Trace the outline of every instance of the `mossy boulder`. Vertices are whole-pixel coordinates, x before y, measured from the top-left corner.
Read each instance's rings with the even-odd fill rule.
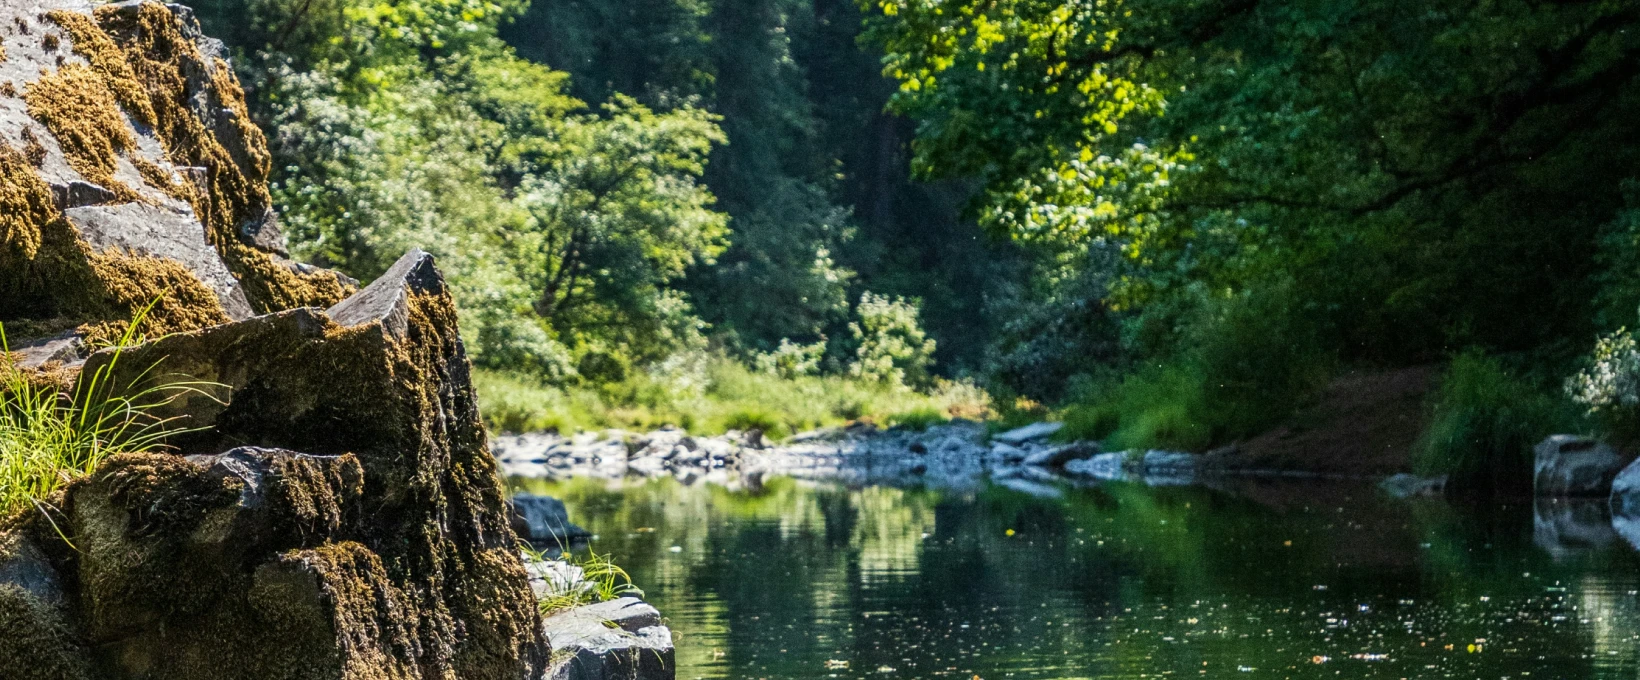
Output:
[[[219,43],[203,36],[187,7],[147,2],[90,5],[61,0],[0,6],[3,52],[0,62],[0,318],[13,332],[39,330],[42,336],[73,328],[93,341],[107,340],[151,305],[139,330],[150,336],[195,329],[297,306],[335,304],[355,288],[351,278],[289,261],[266,187],[269,159],[263,135],[249,120],[243,95]]]
[[[63,612],[101,677],[190,679],[336,678],[365,679],[512,679],[537,677],[546,670],[550,652],[476,408],[452,302],[430,255],[414,250],[375,283],[329,310],[301,308],[161,338],[123,351],[103,350],[86,361],[86,376],[106,367],[110,389],[141,391],[148,381],[186,378],[216,382],[215,391],[166,406],[199,430],[177,439],[177,452],[117,455],[65,492],[60,511],[35,520],[33,534],[51,541],[45,522],[73,549],[57,549],[54,569],[69,586]]]
[[[40,4],[0,4],[0,319],[20,352],[10,362],[69,397],[87,398],[91,375],[107,368],[101,388],[137,394],[153,382],[193,381],[200,389],[154,412],[192,429],[171,439],[169,451],[117,455],[27,513],[0,519],[0,678],[91,680],[517,680],[543,677],[551,655],[477,411],[452,299],[430,256],[415,250],[363,291],[347,276],[290,261],[266,187],[269,156],[219,44],[201,35],[188,8],[145,1],[94,5],[47,0]],[[91,351],[138,321],[137,331],[150,340],[115,354]]]

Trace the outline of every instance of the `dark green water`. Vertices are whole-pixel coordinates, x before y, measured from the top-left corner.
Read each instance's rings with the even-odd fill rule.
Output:
[[[1438,501],[1396,501],[1370,487],[1291,483],[1229,493],[1192,488],[1155,489],[1126,485],[1064,489],[1063,498],[1041,499],[997,486],[966,493],[880,488],[848,489],[774,481],[757,494],[665,480],[613,489],[592,480],[558,483],[514,479],[514,486],[564,498],[573,519],[598,535],[591,545],[626,567],[677,632],[679,678],[1427,678],[1636,678],[1640,670],[1640,561],[1623,540],[1596,536],[1598,547],[1552,554],[1535,544],[1532,508],[1506,505],[1471,508]]]

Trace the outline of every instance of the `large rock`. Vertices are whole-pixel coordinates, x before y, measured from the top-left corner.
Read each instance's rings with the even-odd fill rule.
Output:
[[[512,523],[515,533],[533,543],[545,546],[567,547],[574,543],[584,541],[591,536],[590,532],[570,522],[566,508],[561,500],[548,496],[521,493],[513,496],[509,502],[512,509]]]
[[[554,665],[551,680],[672,680],[675,676],[675,653],[670,630],[662,623],[658,610],[636,598],[624,597],[569,610],[546,618],[544,628],[561,660]]]
[[[479,420],[451,300],[430,256],[414,250],[368,288],[330,310],[298,309],[171,336],[114,353],[105,351],[88,358],[83,376],[106,374],[106,387],[136,393],[154,382],[183,378],[216,383],[208,394],[193,394],[156,407],[155,415],[176,416],[200,430],[173,439],[180,452],[118,455],[67,490],[60,525],[74,548],[56,550],[54,567],[70,587],[66,612],[77,641],[98,652],[89,660],[97,677],[254,680],[284,678],[516,680],[544,675],[550,652]],[[35,520],[34,537],[53,535]],[[12,671],[0,657],[0,678]]]
[[[1046,438],[1056,433],[1065,425],[1060,422],[1040,422],[993,435],[992,440],[1015,446],[1029,441]]]
[[[1592,439],[1571,435],[1552,435],[1535,447],[1534,480],[1534,494],[1540,497],[1608,497],[1612,491],[1613,481],[1629,461],[1609,445]]]
[[[0,21],[8,30],[0,74],[0,254],[0,317],[16,330],[29,330],[28,320],[51,320],[53,332],[77,326],[81,335],[107,340],[146,308],[141,330],[149,336],[189,330],[296,306],[334,304],[355,285],[346,276],[290,262],[275,224],[266,182],[270,161],[263,136],[250,122],[243,95],[219,43],[202,36],[188,8],[146,1],[97,5],[70,0],[0,3]]]

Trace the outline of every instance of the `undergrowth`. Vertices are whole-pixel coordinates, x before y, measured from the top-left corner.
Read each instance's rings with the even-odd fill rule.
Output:
[[[157,417],[152,411],[185,394],[200,391],[196,383],[177,382],[163,383],[131,394],[121,394],[116,386],[108,383],[124,349],[138,341],[134,330],[140,326],[140,313],[114,345],[113,358],[88,376],[81,376],[75,395],[64,394],[60,385],[31,375],[13,364],[4,328],[0,323],[0,515],[9,515],[42,503],[69,481],[88,474],[112,454],[160,449],[166,437],[182,431],[176,417]]]
[[[1454,357],[1432,395],[1430,422],[1414,453],[1414,469],[1421,475],[1449,475],[1449,483],[1456,487],[1507,490],[1520,490],[1531,483],[1532,447],[1550,433],[1584,429],[1577,407],[1555,390],[1547,389],[1507,368],[1501,360],[1471,349]]]
[[[725,357],[707,359],[702,371],[688,379],[637,373],[617,383],[597,386],[551,386],[523,376],[481,369],[475,372],[474,380],[486,424],[495,432],[557,431],[563,433],[604,428],[649,429],[672,424],[696,434],[715,434],[730,430],[758,429],[774,439],[814,428],[859,420],[922,427],[954,417],[981,418],[990,412],[990,400],[983,390],[966,383],[943,381],[927,393],[844,376],[783,377],[753,370]]]

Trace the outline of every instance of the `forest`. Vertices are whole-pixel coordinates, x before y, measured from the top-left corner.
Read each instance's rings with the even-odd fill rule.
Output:
[[[297,256],[369,281],[412,245],[432,251],[449,275],[491,427],[509,430],[674,424],[698,430],[753,426],[781,433],[863,417],[910,424],[951,417],[1054,418],[1112,448],[1209,449],[1255,436],[1292,416],[1339,376],[1426,366],[1438,373],[1415,454],[1418,470],[1486,483],[1530,463],[1530,446],[1550,432],[1588,432],[1627,442],[1640,436],[1640,350],[1628,328],[1640,326],[1640,5],[1620,0],[1389,1],[1149,0],[212,0],[193,4],[206,32],[225,41],[273,156],[272,196]]]

